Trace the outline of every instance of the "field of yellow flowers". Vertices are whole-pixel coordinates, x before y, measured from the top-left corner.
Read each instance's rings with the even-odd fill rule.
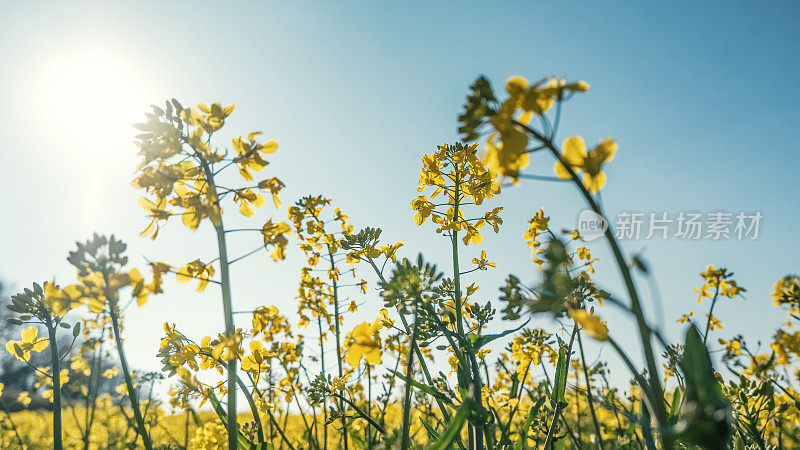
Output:
[[[295,200],[285,209],[280,197],[284,182],[273,174],[261,177],[279,143],[255,131],[226,143],[214,140],[233,112],[234,105],[202,104],[187,108],[174,99],[152,109],[136,127],[140,161],[132,184],[144,193],[139,205],[149,221],[141,236],[156,240],[162,227],[182,225],[195,231],[204,221],[212,225],[219,255],[213,259],[173,263],[152,260],[145,271],[129,266],[125,243],[116,237],[99,235],[77,245],[66,257],[77,273],[72,283],[38,282],[11,297],[9,322],[18,337],[4,344],[7,351],[37,375],[34,390],[2,392],[1,448],[31,448],[426,449],[631,448],[800,448],[800,373],[794,363],[800,355],[800,333],[791,327],[800,321],[800,276],[776,274],[773,303],[786,311],[788,323],[777,329],[767,351],[755,351],[742,335],[726,341],[714,335],[722,325],[713,312],[746,291],[727,268],[703,267],[696,289],[703,313],[687,313],[671,325],[683,329],[683,340],[670,343],[645,314],[652,300],[637,287],[636,279],[654,276],[641,258],[627,255],[610,229],[603,235],[625,288],[611,293],[595,284],[594,256],[578,230],[551,224],[546,210],[532,210],[526,231],[503,228],[502,190],[528,188],[525,170],[535,156],[553,166],[553,180],[574,184],[576,200],[601,217],[605,215],[597,195],[608,181],[604,170],[619,149],[612,138],[589,144],[579,136],[556,137],[561,114],[571,97],[589,92],[589,83],[551,78],[532,83],[521,77],[510,77],[501,92],[482,76],[471,85],[459,122],[462,141],[442,144],[422,156],[417,194],[409,194],[409,219],[446,240],[453,259],[437,263],[422,254],[401,259],[399,236],[384,236],[380,228],[357,228],[330,197],[314,194]],[[163,365],[161,373],[140,373],[125,354],[125,338],[138,332],[124,327],[125,309],[143,305],[152,296],[168,296],[162,281],[173,276],[180,282],[218,291],[225,327],[213,336],[187,336],[179,323],[165,323],[158,355]],[[276,262],[298,247],[307,261],[298,274],[295,304],[299,323],[291,323],[274,304],[250,310],[251,326],[236,328],[229,266],[265,249]],[[494,301],[479,300],[475,272],[496,270],[498,257],[478,249],[485,233],[515,234],[531,251],[531,265],[540,271],[535,280],[509,275]],[[343,317],[358,310],[347,292],[377,293],[384,306],[377,317],[346,329]],[[624,362],[630,384],[610,379],[607,362],[585,352],[587,340],[594,340]],[[625,312],[639,342],[619,342],[602,318],[608,308]],[[251,233],[260,247],[251,254],[233,257],[228,250],[229,233]],[[269,202],[279,212],[249,228],[226,228],[225,218],[236,213],[252,219]],[[532,316],[552,316],[560,326],[548,330],[528,325]],[[169,398],[154,396],[154,385],[169,384]],[[711,358],[708,349],[720,350],[722,358]],[[367,275],[379,281],[371,287],[362,277]],[[307,328],[320,339],[304,339]]]

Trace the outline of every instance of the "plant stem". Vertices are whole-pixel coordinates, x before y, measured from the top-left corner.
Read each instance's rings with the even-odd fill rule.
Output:
[[[713,315],[713,311],[719,296],[719,291],[720,289],[718,284],[712,300],[711,306],[709,310],[705,332],[703,338],[703,343],[705,344],[707,340],[708,335],[710,331],[710,328]]]
[[[414,355],[413,348],[418,335],[418,306],[415,302],[414,309],[414,315],[413,330],[410,337],[406,371],[406,380],[404,398],[401,450],[407,450],[410,446],[411,442],[410,431],[410,423],[411,407],[412,387],[413,367]]]
[[[651,393],[653,411],[659,425],[666,429],[669,424],[659,372],[652,346],[652,332],[646,321],[638,294],[634,284],[633,279],[620,247],[611,229],[607,228],[604,234],[611,248],[631,301],[630,310],[636,318],[640,339],[644,352],[649,380],[648,389]],[[546,138],[531,128],[514,120],[513,124],[520,127],[533,136],[549,149],[557,161],[563,165],[593,212],[605,218],[601,209],[575,172],[550,139]],[[666,433],[660,433],[659,437],[665,449],[673,448],[672,438]]]
[[[332,280],[333,288],[334,310],[335,327],[336,351],[338,367],[338,375],[340,379],[343,375],[340,335],[340,321],[338,295],[338,282],[334,277]],[[342,433],[344,444],[344,450],[348,450],[348,429],[346,420],[342,420],[343,426]],[[332,250],[330,246],[328,246],[329,260],[331,265],[331,269],[334,273],[335,278],[335,264]],[[344,411],[343,404],[340,399],[339,405],[340,411]]]
[[[237,376],[237,381],[248,403],[256,425],[257,436],[259,440],[259,444],[266,442],[264,438],[263,429],[259,413],[252,396],[241,378]]]
[[[233,339],[235,335],[235,327],[233,319],[233,312],[226,237],[226,233],[220,212],[216,223],[212,220],[216,233],[220,266],[220,271],[224,318],[225,319],[226,335],[229,339]],[[227,395],[227,416],[228,446],[229,450],[236,450],[238,430],[236,401],[237,375],[237,359],[235,356],[228,364]],[[213,199],[215,205],[219,208],[219,198],[213,172],[207,161],[201,156],[197,158],[204,172],[207,185],[207,199]]]
[[[603,449],[603,440],[600,427],[595,410],[594,405],[593,397],[591,389],[591,381],[588,368],[586,364],[586,360],[580,331],[577,332],[577,337],[583,370],[587,386],[587,393],[588,403],[593,422],[598,438],[600,448]]]
[[[143,444],[147,450],[152,450],[152,442],[146,429],[140,409],[137,392],[134,386],[126,358],[122,340],[120,334],[118,313],[115,304],[111,304],[110,314],[112,321],[113,332],[116,345],[128,392],[129,401],[130,401],[136,423],[137,432],[142,438]]]
[[[54,449],[59,450],[63,449],[62,434],[61,388],[60,375],[60,358],[56,336],[56,325],[49,316],[46,323],[51,350],[51,365],[53,388],[53,429]]]

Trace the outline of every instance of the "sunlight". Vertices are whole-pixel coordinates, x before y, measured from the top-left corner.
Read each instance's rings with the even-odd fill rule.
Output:
[[[96,155],[117,150],[128,149],[135,133],[130,124],[139,120],[148,103],[142,93],[141,81],[134,76],[134,70],[123,56],[107,50],[98,50],[81,54],[64,55],[52,65],[56,70],[46,73],[40,90],[51,123],[55,125],[54,130],[65,140],[75,156]]]

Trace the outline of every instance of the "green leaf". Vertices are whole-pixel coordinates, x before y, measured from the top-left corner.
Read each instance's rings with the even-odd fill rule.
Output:
[[[510,334],[518,331],[527,325],[530,321],[530,319],[517,328],[508,330],[504,332],[496,334],[490,334],[477,336],[473,338],[470,334],[470,341],[472,342],[473,350],[478,350],[483,346],[495,340],[506,336]]]
[[[538,413],[541,407],[545,403],[545,398],[541,397],[537,402],[531,409],[527,418],[521,429],[519,431],[519,439],[514,445],[513,450],[519,450],[523,448],[523,446],[527,439],[527,435],[535,417]]]
[[[407,378],[404,374],[393,370],[389,370],[392,374],[403,380],[404,382],[409,383],[413,386],[434,397],[448,404],[452,405],[453,403],[451,399],[445,394],[429,386],[422,384],[415,380]]]
[[[672,402],[670,406],[670,419],[674,419],[678,413],[682,398],[682,389],[679,387],[677,387],[674,392]]]
[[[213,390],[209,389],[206,393],[215,411],[222,422],[227,425],[227,414],[221,404]],[[253,445],[241,431],[242,430],[237,430],[237,438],[238,448],[246,450],[252,449]]]
[[[357,430],[349,429],[349,435],[356,448],[363,449],[369,448],[367,442],[363,439],[362,439]]]
[[[448,448],[453,441],[459,434],[472,408],[471,404],[467,399],[458,409],[455,415],[451,419],[440,438],[430,446],[426,450],[443,450]]]
[[[200,428],[203,426],[203,422],[201,418],[194,408],[193,409],[190,405],[188,408],[196,427]]]
[[[425,420],[421,418],[420,417],[420,421],[422,424],[426,429],[428,433],[430,441],[431,440],[436,440],[440,438],[441,436],[435,429],[432,425],[431,425]]]
[[[730,406],[724,397],[715,373],[706,347],[696,328],[692,326],[687,330],[685,347],[680,363],[685,379],[685,390],[683,394],[683,404],[679,412],[679,419],[676,427],[677,437],[684,442],[698,445],[708,449],[725,449],[731,432],[730,415]]]
[[[565,403],[565,395],[568,367],[568,361],[567,348],[562,345],[559,349],[559,353],[554,380],[554,387],[551,393],[551,401],[555,404]]]

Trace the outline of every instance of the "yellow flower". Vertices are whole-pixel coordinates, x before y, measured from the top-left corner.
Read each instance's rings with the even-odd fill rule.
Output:
[[[28,406],[31,402],[31,399],[28,392],[24,391],[21,391],[17,398],[17,402],[18,402],[24,406]]]
[[[275,177],[271,177],[258,183],[258,188],[266,191],[270,191],[276,208],[280,208],[281,204],[280,200],[278,195],[285,185],[282,181]]]
[[[261,374],[270,370],[269,359],[278,355],[276,353],[268,350],[263,347],[261,341],[254,340],[250,342],[249,346],[251,354],[245,356],[241,361],[241,366],[242,370],[249,372],[254,375],[255,379],[258,380]]]
[[[731,355],[742,355],[741,346],[741,342],[737,339],[730,341],[726,341],[723,339],[718,339],[718,342],[725,347],[726,352]]]
[[[211,264],[205,265],[199,259],[186,264],[176,274],[177,280],[182,283],[187,283],[194,278],[198,279],[199,281],[196,291],[200,292],[203,291],[213,276],[215,272]]]
[[[597,316],[588,312],[584,309],[577,309],[569,311],[569,315],[582,327],[586,330],[590,337],[600,341],[608,341],[608,328],[605,322],[604,322]]]
[[[139,202],[139,207],[151,218],[151,222],[148,225],[140,234],[141,237],[150,236],[152,240],[155,240],[161,227],[173,213],[171,210],[166,210],[166,206],[167,202],[166,198],[159,198],[157,202],[155,203],[144,197],[142,197]]]
[[[252,217],[255,211],[254,208],[259,208],[265,204],[264,198],[258,193],[254,192],[250,189],[239,189],[234,192],[234,202],[239,203],[239,212],[246,217]]]
[[[451,368],[451,370],[449,374],[451,374],[457,371],[458,370],[459,362],[458,357],[454,355],[452,355],[448,358],[448,362]]]
[[[224,119],[231,114],[236,105],[229,105],[223,108],[220,103],[214,103],[210,106],[200,102],[197,106],[205,115],[192,108],[184,109],[180,112],[181,117],[188,125],[197,126],[201,128],[209,134],[221,128],[224,124]]]
[[[264,224],[261,230],[265,247],[274,246],[273,252],[270,254],[274,261],[279,261],[285,259],[285,252],[288,241],[286,235],[292,232],[291,227],[287,224],[283,222],[280,222],[273,224],[271,219]]]
[[[383,324],[382,319],[377,319],[373,325],[365,322],[357,326],[347,337],[345,344],[347,351],[347,361],[354,369],[359,366],[361,358],[364,357],[368,363],[373,365],[381,363],[381,342],[377,331],[382,328]]]
[[[271,140],[263,144],[256,143],[255,137],[261,134],[260,132],[255,132],[248,135],[248,142],[239,137],[232,139],[233,146],[238,155],[235,159],[237,165],[243,178],[249,181],[253,180],[252,174],[250,174],[249,169],[256,171],[262,170],[269,163],[260,155],[274,153],[277,149],[278,145],[277,141]]]
[[[48,338],[38,338],[38,330],[35,326],[30,326],[21,331],[21,341],[9,341],[6,345],[6,350],[18,359],[22,361],[29,361],[31,351],[40,352],[47,348],[49,344]]]
[[[687,315],[688,314],[683,314],[680,318],[675,321],[678,323],[687,323],[691,321],[691,317],[695,315],[694,311],[692,311]]]
[[[472,263],[477,265],[477,270],[486,270],[490,267],[496,267],[498,264],[488,261],[487,257],[487,253],[485,249],[481,251],[480,258],[473,258]]]
[[[336,392],[341,392],[345,390],[347,377],[346,375],[342,377],[336,377],[332,378],[330,385],[331,391]]]
[[[391,245],[385,245],[381,246],[380,250],[384,255],[387,259],[391,259],[394,262],[396,262],[396,251],[404,245],[401,241]]]
[[[611,139],[606,139],[600,142],[592,151],[587,153],[585,142],[581,137],[575,136],[567,139],[564,143],[562,157],[570,166],[576,175],[582,170],[584,174],[583,181],[584,186],[592,193],[599,191],[606,183],[606,175],[602,170],[602,165],[612,160],[616,153],[618,145]],[[557,176],[562,179],[571,179],[570,175],[566,167],[559,161],[555,163],[554,171]]]
[[[219,335],[218,342],[213,348],[212,353],[213,358],[217,359],[221,359],[225,361],[229,361],[242,356],[243,352],[241,347],[242,337],[239,329],[231,336],[221,334]]]
[[[385,309],[381,309],[380,314],[380,320],[384,328],[391,329],[394,325],[394,320],[389,317],[389,313],[387,309],[383,308]]]
[[[427,221],[432,212],[434,207],[433,203],[429,202],[426,196],[420,196],[411,202],[411,206],[412,210],[416,211],[413,219],[415,224],[420,225]]]

